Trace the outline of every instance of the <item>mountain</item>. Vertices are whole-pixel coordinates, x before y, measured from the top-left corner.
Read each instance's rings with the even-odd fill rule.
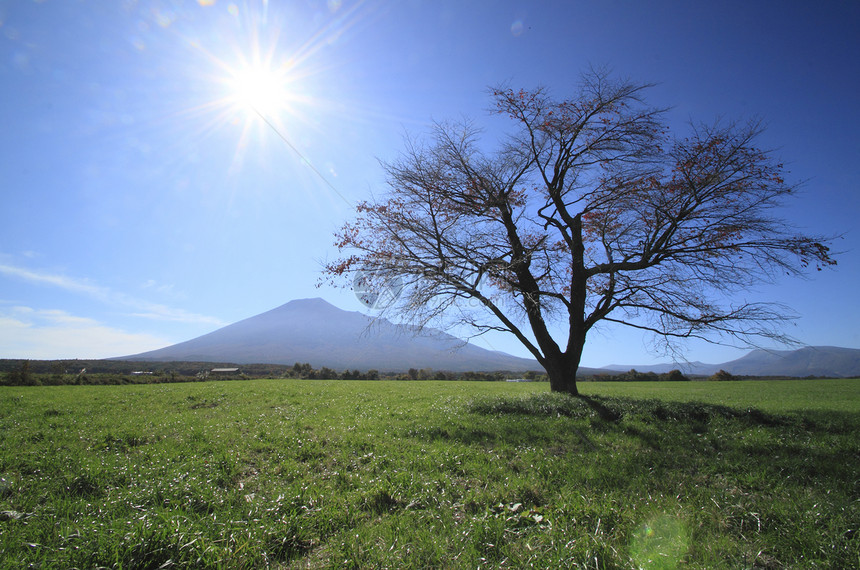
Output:
[[[238,364],[278,364],[309,363],[316,368],[324,366],[337,370],[352,369],[402,372],[412,368],[429,368],[456,372],[509,370],[514,371],[541,370],[536,361],[480,348],[437,330],[430,329],[416,336],[413,328],[397,325],[383,318],[373,319],[361,313],[341,310],[320,298],[291,301],[275,309],[249,318],[188,341],[149,352],[118,358],[122,360],[155,361],[231,362]],[[755,350],[739,359],[720,364],[693,363],[649,365],[611,365],[600,369],[580,368],[578,374],[585,376],[608,371],[627,371],[633,368],[641,372],[663,373],[679,367],[685,374],[710,375],[721,369],[735,375],[756,376],[809,376],[860,377],[860,349],[819,346],[789,351]]]
[[[688,374],[703,375],[710,375],[721,369],[735,375],[750,376],[789,376],[794,377],[817,376],[840,377],[860,377],[860,349],[856,349],[826,346],[811,346],[793,350],[771,350],[757,349],[738,359],[720,364],[707,364],[696,362],[680,364],[637,365],[608,365],[605,369],[617,371],[627,371],[633,368],[641,372],[654,372],[661,373],[677,368]]]
[[[809,376],[856,377],[860,376],[860,349],[855,349],[827,346],[807,347],[791,351],[755,350],[740,358],[723,364],[721,368],[732,374],[739,375],[774,376],[795,376],[800,377]]]
[[[342,310],[319,298],[291,301],[277,308],[224,327],[200,337],[160,349],[117,359],[144,361],[186,361],[276,364],[310,363],[315,369],[324,366],[338,370],[349,369],[391,371],[405,371],[411,368],[429,368],[456,372],[509,370],[514,371],[541,370],[536,361],[477,347],[435,329],[426,330],[416,337],[414,328],[396,325],[385,319],[373,319],[361,313]]]

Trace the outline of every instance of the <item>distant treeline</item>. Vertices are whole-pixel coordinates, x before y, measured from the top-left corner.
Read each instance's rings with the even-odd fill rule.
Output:
[[[630,371],[617,374],[597,374],[581,379],[585,381],[616,382],[649,381],[690,381],[690,378],[684,375],[681,371],[676,369],[665,373],[658,374],[654,372],[640,372],[632,368]]]
[[[145,384],[264,378],[425,381],[430,380],[500,381],[521,380],[536,382],[548,381],[546,374],[537,371],[519,372],[506,371],[488,372],[456,372],[412,368],[405,372],[386,372],[372,369],[367,371],[347,370],[340,372],[325,366],[318,369],[307,363],[296,363],[292,365],[266,364],[238,365],[234,363],[188,362],[161,362],[106,360],[30,360],[0,359],[0,385],[23,386],[84,384],[91,385]],[[627,372],[615,374],[598,374],[581,377],[579,381],[612,382],[651,381],[687,381],[691,380],[677,369],[667,373],[641,372],[632,369]],[[736,376],[722,370],[709,377],[696,377],[697,380],[725,381],[757,379],[790,379],[782,377]]]
[[[325,366],[317,369],[308,363],[296,363],[292,365],[262,364],[240,365],[231,363],[191,362],[153,362],[106,360],[60,360],[50,361],[10,360],[0,360],[0,385],[102,385],[195,382],[211,380],[239,380],[257,378],[371,380],[442,380],[503,381],[523,377],[522,373],[506,371],[490,372],[454,372],[412,368],[405,372],[385,372],[377,370],[345,370],[341,372]],[[525,374],[532,380],[538,380],[538,374],[534,372]]]

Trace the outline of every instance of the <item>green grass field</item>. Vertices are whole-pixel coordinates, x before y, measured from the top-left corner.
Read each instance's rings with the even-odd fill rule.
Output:
[[[693,383],[583,383],[584,400],[549,394],[546,384],[263,380],[138,386],[70,386],[0,389],[0,567],[5,568],[496,568],[848,568],[860,565],[860,380]]]

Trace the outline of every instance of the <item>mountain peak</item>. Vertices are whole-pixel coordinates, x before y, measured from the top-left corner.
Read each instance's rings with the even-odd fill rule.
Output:
[[[308,298],[292,300],[269,311],[296,310],[341,310],[336,307],[321,297],[317,297],[313,298]]]
[[[327,307],[331,307],[336,308],[336,307],[324,299],[320,297],[316,297],[310,298],[297,299],[289,301],[280,307],[297,306],[308,306]]]

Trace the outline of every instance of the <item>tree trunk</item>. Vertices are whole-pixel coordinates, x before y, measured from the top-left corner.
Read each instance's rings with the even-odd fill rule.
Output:
[[[542,362],[547,372],[551,391],[565,393],[574,396],[579,396],[576,377],[585,342],[585,333],[580,331],[571,331],[578,334],[571,334],[566,351],[557,351],[546,356]]]
[[[579,358],[572,359],[568,353],[561,353],[553,357],[547,358],[544,365],[547,372],[551,391],[556,392],[566,393],[573,396],[578,396],[578,392],[576,380],[576,373],[578,368]]]

